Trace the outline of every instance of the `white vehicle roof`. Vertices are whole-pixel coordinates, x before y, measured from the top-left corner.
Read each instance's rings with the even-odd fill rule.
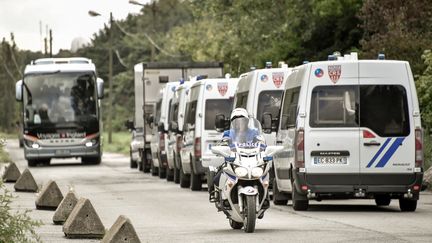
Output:
[[[63,72],[68,72],[83,71],[96,72],[95,66],[90,59],[78,57],[72,58],[48,58],[38,59],[34,61],[30,64],[25,67],[24,75],[31,73],[56,72],[56,71]]]
[[[239,78],[222,78],[218,79],[205,79],[197,81],[192,85],[191,89],[192,89],[198,86],[202,86],[201,89],[206,91],[204,95],[204,99],[213,99],[217,98],[224,99],[228,98],[233,97],[235,91],[238,84]],[[195,93],[196,96],[190,98],[190,100],[194,100],[198,98],[198,96],[197,98],[198,93]]]
[[[283,89],[284,85],[283,84],[288,76],[291,72],[293,68],[270,68],[268,69],[260,69],[254,70],[244,74],[240,75],[240,80],[238,85],[237,92],[239,93],[251,90],[255,87],[264,90],[276,90]],[[260,82],[256,82],[258,78]]]

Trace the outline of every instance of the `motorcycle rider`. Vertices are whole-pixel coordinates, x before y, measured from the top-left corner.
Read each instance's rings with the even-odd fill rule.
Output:
[[[234,120],[239,119],[249,119],[249,115],[247,111],[243,108],[237,108],[232,111],[230,118],[231,125],[234,125],[228,130],[224,131],[223,135],[222,140],[218,145],[225,146],[232,146],[232,139],[234,135],[244,137],[244,142],[260,142],[264,144],[264,137],[260,136],[258,131],[254,129],[251,129],[247,126],[248,122],[239,122],[233,123]],[[209,188],[208,190],[210,194],[209,199],[213,203],[216,199],[216,195],[215,186],[219,186],[219,180],[222,173],[224,164],[218,167],[218,170],[213,180],[213,183],[209,183]]]

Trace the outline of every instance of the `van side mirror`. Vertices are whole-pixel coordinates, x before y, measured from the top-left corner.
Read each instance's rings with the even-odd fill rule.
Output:
[[[134,130],[134,125],[133,121],[129,120],[126,120],[124,124],[127,129],[130,130]]]
[[[212,146],[211,150],[213,154],[222,156],[223,157],[229,157],[231,154],[231,150],[229,146]]]
[[[103,99],[104,97],[104,82],[101,78],[97,78],[97,93],[98,99]]]
[[[229,120],[227,120],[223,114],[217,114],[215,118],[215,125],[216,131],[220,132],[224,132],[225,130],[229,129]]]
[[[263,113],[261,121],[262,125],[263,132],[266,133],[271,133],[272,131],[272,114],[267,112],[265,113]]]
[[[15,86],[16,96],[16,100],[18,101],[22,101],[22,92],[23,84],[22,80],[18,80],[20,81],[17,81]]]

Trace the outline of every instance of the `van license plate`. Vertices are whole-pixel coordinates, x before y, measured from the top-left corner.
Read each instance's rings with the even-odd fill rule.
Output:
[[[318,165],[327,164],[338,164],[346,165],[347,163],[347,157],[333,157],[328,156],[324,157],[314,157],[314,164]]]

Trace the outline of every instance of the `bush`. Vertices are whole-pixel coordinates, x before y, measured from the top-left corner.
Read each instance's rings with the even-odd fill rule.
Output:
[[[428,168],[430,168],[432,164],[432,139],[431,135],[427,135],[425,132],[424,139],[424,148],[424,168],[425,172]]]
[[[10,205],[14,197],[10,191],[6,189],[2,181],[0,181],[0,242],[41,242],[38,236],[35,231],[35,227],[39,227],[41,224],[41,222],[32,220],[28,214],[30,210],[26,210],[23,212],[13,212],[13,211]]]

